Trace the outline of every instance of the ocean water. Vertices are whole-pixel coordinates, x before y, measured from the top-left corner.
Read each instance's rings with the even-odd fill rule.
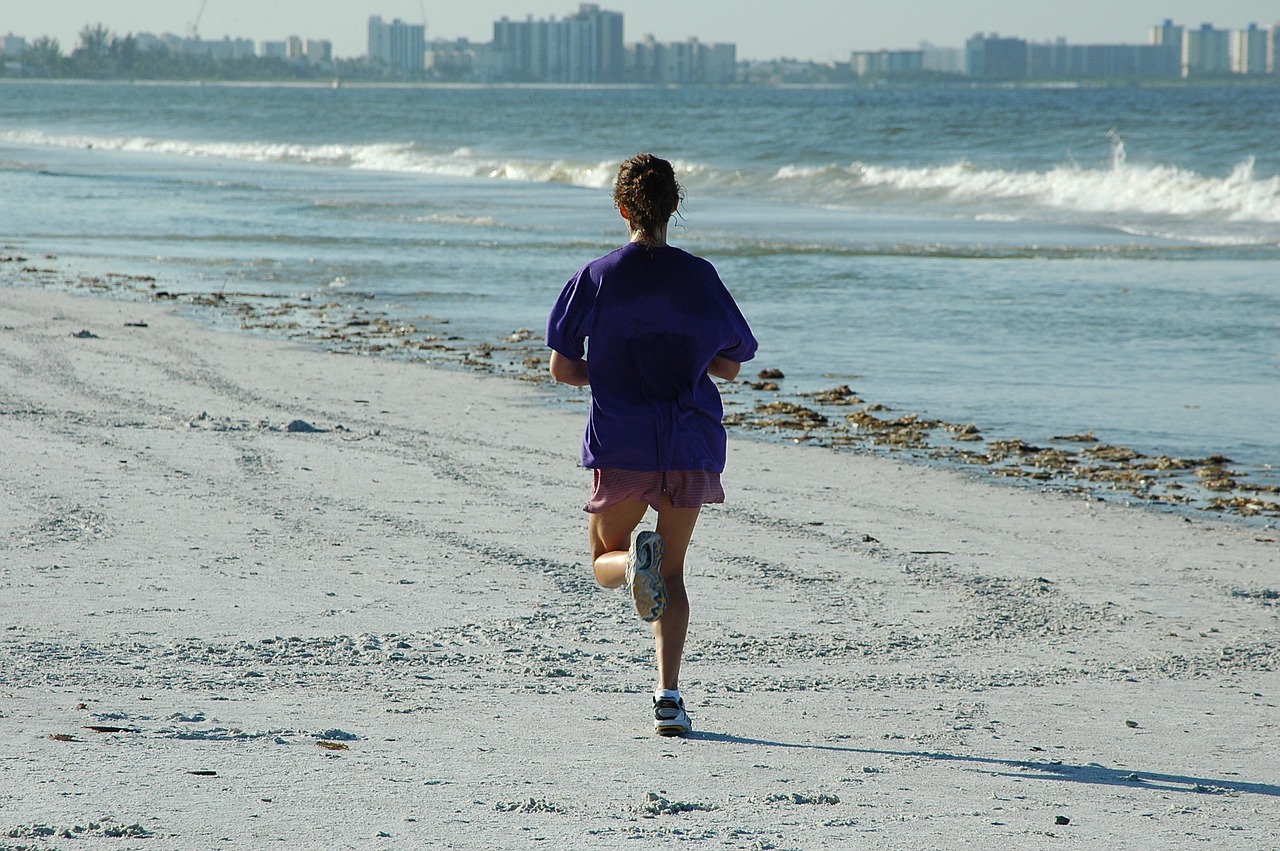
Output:
[[[119,270],[161,272],[168,288],[311,295],[379,307],[406,320],[447,319],[451,334],[484,342],[543,325],[550,302],[576,267],[626,240],[608,191],[619,160],[648,149],[676,162],[688,196],[671,241],[714,261],[762,341],[757,365],[783,370],[789,391],[807,392],[847,383],[868,400],[1031,441],[1085,431],[1151,455],[1226,455],[1257,480],[1275,482],[1280,450],[1280,88],[881,89],[173,86],[0,82],[0,193],[4,244]]]

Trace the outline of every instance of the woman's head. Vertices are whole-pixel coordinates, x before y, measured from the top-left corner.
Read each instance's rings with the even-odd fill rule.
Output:
[[[633,233],[639,233],[648,240],[656,237],[676,212],[683,197],[683,190],[677,181],[671,163],[652,154],[642,153],[629,158],[620,166],[613,192],[613,199],[628,220]]]

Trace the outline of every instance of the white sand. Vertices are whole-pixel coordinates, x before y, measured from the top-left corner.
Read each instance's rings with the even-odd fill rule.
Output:
[[[882,458],[733,439],[726,481],[730,503],[704,513],[691,556],[692,630],[682,683],[698,732],[686,741],[651,735],[651,641],[620,593],[596,589],[585,561],[585,473],[575,467],[582,413],[547,406],[545,392],[518,382],[306,350],[279,341],[208,331],[159,307],[0,287],[0,848],[649,848],[639,839],[696,848],[1280,848],[1280,534],[992,484]],[[287,432],[294,419],[324,431]]]

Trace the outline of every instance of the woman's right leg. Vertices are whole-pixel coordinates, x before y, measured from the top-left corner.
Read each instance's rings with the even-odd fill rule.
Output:
[[[684,582],[684,571],[686,554],[701,508],[679,508],[672,506],[669,498],[664,494],[656,529],[663,542],[663,556],[661,571],[667,590],[668,602],[664,613],[654,624],[655,647],[659,688],[677,690],[680,670],[689,622],[690,610]]]

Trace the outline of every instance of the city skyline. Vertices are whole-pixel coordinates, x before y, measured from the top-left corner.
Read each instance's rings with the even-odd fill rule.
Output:
[[[736,43],[740,59],[794,58],[803,60],[848,62],[850,51],[915,47],[922,41],[957,48],[977,32],[994,32],[1038,42],[1062,37],[1074,43],[1144,43],[1152,26],[1169,17],[1190,28],[1209,21],[1222,28],[1238,29],[1255,22],[1266,27],[1280,19],[1280,8],[1264,0],[1223,0],[1214,4],[1173,0],[1139,0],[1121,5],[1097,0],[1077,0],[1068,16],[1043,4],[1026,4],[1004,0],[975,0],[967,4],[930,0],[901,3],[890,14],[868,2],[852,4],[835,0],[801,0],[784,5],[707,0],[696,5],[668,0],[601,2],[601,7],[625,14],[627,41],[636,41],[651,33],[664,42],[691,38]],[[483,42],[491,40],[494,22],[505,16],[513,19],[561,17],[578,10],[577,0],[472,0],[466,3],[381,0],[329,3],[277,0],[269,5],[237,0],[58,0],[0,12],[0,34],[9,32],[32,39],[47,35],[58,39],[64,51],[74,49],[83,26],[100,23],[118,34],[142,32],[188,34],[199,17],[199,34],[205,39],[248,38],[256,42],[280,40],[290,35],[332,40],[334,56],[352,58],[366,54],[366,22],[370,15],[422,24],[425,10],[428,38],[466,38]]]

